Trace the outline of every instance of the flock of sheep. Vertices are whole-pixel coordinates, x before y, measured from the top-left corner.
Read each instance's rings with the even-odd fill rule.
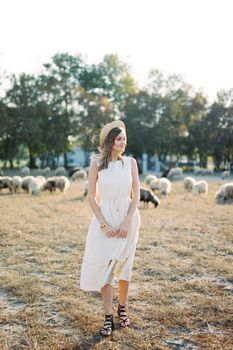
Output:
[[[87,172],[84,170],[78,170],[73,173],[70,179],[67,178],[67,173],[64,167],[60,167],[55,170],[54,175],[46,178],[45,176],[49,174],[51,170],[48,168],[42,170],[44,175],[34,176],[30,176],[30,170],[27,166],[21,169],[20,174],[22,176],[12,176],[14,177],[6,176],[0,176],[0,193],[2,189],[6,189],[12,194],[18,193],[22,190],[32,195],[39,194],[40,192],[48,190],[50,193],[59,190],[62,192],[66,192],[70,186],[70,182],[79,179],[87,179]]]
[[[146,202],[151,202],[156,206],[160,204],[159,197],[155,195],[155,193],[161,196],[168,196],[171,191],[172,187],[172,183],[167,177],[171,179],[175,177],[181,177],[183,181],[184,190],[188,192],[192,192],[193,195],[202,195],[206,196],[208,193],[208,182],[204,180],[197,181],[194,177],[188,176],[183,179],[183,171],[181,168],[172,168],[164,172],[161,178],[158,178],[154,175],[147,175],[145,179],[145,187],[140,189],[140,193],[141,201]],[[215,195],[215,199],[217,203],[233,203],[233,182],[229,182],[222,185]],[[211,173],[209,171],[203,171],[207,169],[200,168],[194,172],[196,176],[198,174],[206,175]],[[229,171],[224,171],[222,174],[222,179],[224,180],[230,176]],[[156,201],[157,205],[155,205]]]
[[[88,185],[87,178],[87,171],[84,169],[73,170],[69,179],[67,172],[64,167],[57,168],[54,172],[54,176],[49,176],[51,169],[47,168],[43,169],[43,175],[35,176],[30,176],[30,170],[27,166],[20,170],[20,176],[0,176],[0,193],[2,189],[8,189],[9,193],[13,194],[21,191],[21,190],[33,195],[38,194],[43,191],[48,191],[51,193],[59,190],[62,192],[66,192],[70,186],[71,181],[80,180],[78,179],[84,180],[84,198],[87,194],[87,189]],[[208,193],[208,182],[204,180],[195,181],[197,180],[193,177],[189,176],[183,179],[183,173],[182,169],[177,167],[178,168],[169,168],[163,173],[161,178],[159,178],[154,175],[147,175],[145,179],[145,187],[140,187],[140,200],[144,202],[144,205],[152,202],[156,208],[160,203],[159,197],[168,196],[171,191],[172,187],[171,179],[178,177],[183,180],[184,190],[193,193],[193,195],[202,195],[206,196]],[[233,202],[233,181],[222,185],[216,194],[215,199],[217,203],[229,203]],[[205,175],[210,174],[210,171],[202,168],[199,168],[194,171],[194,175]],[[224,171],[222,174],[222,179],[224,180],[230,176],[229,171]]]

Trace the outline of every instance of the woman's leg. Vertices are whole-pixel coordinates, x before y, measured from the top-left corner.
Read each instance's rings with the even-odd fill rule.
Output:
[[[125,305],[127,301],[129,285],[129,281],[125,280],[119,280],[118,284],[119,288],[119,304],[123,306],[125,306]]]
[[[103,303],[105,314],[106,315],[110,315],[112,314],[112,310],[113,292],[113,288],[110,284],[106,284],[101,290],[102,294]]]
[[[100,330],[101,335],[105,336],[109,336],[111,335],[113,330],[114,330],[114,325],[112,311],[113,291],[113,287],[109,284],[107,284],[101,289],[103,302],[104,309],[105,315],[105,321],[103,326]]]
[[[118,314],[120,318],[120,325],[123,329],[124,328],[130,325],[129,317],[128,316],[126,310],[126,305],[128,294],[129,285],[129,281],[125,280],[119,280],[119,284],[118,282],[119,288],[119,297]]]

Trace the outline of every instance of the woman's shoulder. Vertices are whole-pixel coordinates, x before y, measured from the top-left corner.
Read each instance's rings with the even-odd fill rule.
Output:
[[[132,170],[136,169],[138,168],[136,159],[130,156],[121,157],[123,158],[123,161],[127,166],[128,167]]]
[[[91,165],[95,167],[99,167],[100,163],[100,158],[99,154],[93,153],[90,155],[90,167]]]
[[[131,163],[132,165],[132,163],[136,163],[136,159],[132,157],[128,156],[123,156],[122,159],[127,161]]]

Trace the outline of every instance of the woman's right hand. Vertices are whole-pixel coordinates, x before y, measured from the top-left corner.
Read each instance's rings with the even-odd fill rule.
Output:
[[[108,238],[112,238],[116,236],[117,234],[117,233],[111,226],[107,225],[102,229],[104,231]]]

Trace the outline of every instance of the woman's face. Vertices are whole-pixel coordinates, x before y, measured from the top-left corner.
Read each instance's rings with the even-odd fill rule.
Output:
[[[122,131],[118,135],[115,140],[112,149],[117,152],[123,153],[125,150],[126,144],[127,146],[127,141],[126,134],[124,129],[122,129]]]

